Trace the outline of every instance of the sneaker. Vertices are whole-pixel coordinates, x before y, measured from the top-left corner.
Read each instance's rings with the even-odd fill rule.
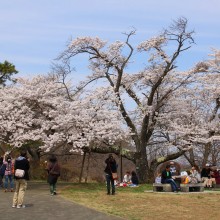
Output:
[[[12,205],[12,208],[16,208],[17,206],[16,205]]]
[[[18,210],[20,208],[26,208],[26,206],[24,205],[17,205]]]
[[[57,195],[57,193],[55,192],[52,193],[55,195]]]

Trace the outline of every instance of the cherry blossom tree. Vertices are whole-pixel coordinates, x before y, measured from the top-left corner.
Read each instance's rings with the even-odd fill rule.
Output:
[[[141,43],[135,49],[130,42],[130,38],[135,35],[135,30],[126,34],[126,42],[117,41],[109,45],[104,41],[96,37],[82,37],[71,41],[67,49],[60,55],[58,59],[63,62],[69,62],[76,56],[80,54],[87,54],[89,59],[89,68],[92,72],[87,81],[81,84],[80,89],[84,89],[91,81],[104,79],[113,90],[115,99],[115,105],[120,112],[126,125],[131,131],[132,142],[135,150],[130,159],[136,164],[138,174],[141,182],[146,182],[150,178],[157,165],[168,160],[177,158],[185,152],[191,147],[192,142],[190,138],[176,142],[176,136],[168,126],[170,120],[174,115],[173,103],[178,102],[181,98],[177,92],[182,88],[189,89],[191,84],[195,81],[196,75],[204,70],[197,66],[185,71],[177,71],[177,60],[181,54],[189,49],[194,42],[193,35],[193,31],[187,31],[187,20],[184,18],[180,18],[172,24],[169,28],[164,30],[160,35],[152,38]],[[146,57],[148,62],[144,69],[130,75],[126,70],[132,62],[132,58],[135,53],[143,53],[148,55]],[[151,151],[153,142],[159,142],[162,140],[167,149],[171,149],[165,157],[152,159],[149,154]],[[185,138],[190,131],[182,126],[181,128]],[[127,102],[130,99],[135,108],[129,110]],[[177,111],[181,110],[181,105]],[[173,126],[174,131],[177,126]],[[180,134],[180,131],[176,133]]]
[[[3,88],[0,92],[1,96],[0,117],[0,137],[2,141],[12,144],[15,147],[20,147],[25,144],[31,143],[33,148],[33,141],[38,142],[41,150],[48,152],[62,146],[67,146],[70,151],[81,151],[83,147],[88,147],[93,140],[93,143],[101,141],[111,146],[117,140],[124,140],[129,133],[128,129],[122,127],[120,120],[121,115],[107,102],[103,103],[99,101],[99,97],[105,97],[108,101],[111,91],[105,88],[100,88],[93,94],[84,94],[80,98],[80,94],[74,95],[66,92],[70,90],[69,85],[61,83],[59,77],[51,75],[49,76],[40,76],[36,77],[31,80],[25,79],[18,79],[17,84]]]
[[[197,138],[197,141],[194,142],[195,146],[185,155],[187,159],[191,165],[198,163],[203,166],[208,162],[213,164],[217,164],[220,160],[219,154],[220,140],[220,124],[219,119],[220,97],[219,82],[220,84],[219,57],[219,50],[213,48],[213,54],[210,55],[211,59],[204,62],[199,63],[198,66],[199,68],[203,69],[204,73],[197,77],[197,85],[193,89],[193,99],[190,100],[194,102],[194,107],[196,107],[197,111],[194,117],[197,117],[200,124],[200,136],[203,138]],[[190,111],[192,115],[194,111]]]
[[[82,37],[71,41],[66,49],[57,59],[62,62],[55,65],[53,70],[54,74],[36,77],[31,80],[25,79],[18,79],[17,85],[7,86],[0,90],[1,103],[0,108],[0,139],[17,147],[32,141],[38,142],[41,150],[49,152],[61,147],[69,151],[90,151],[100,153],[110,153],[120,154],[135,163],[140,181],[145,182],[150,181],[157,166],[165,161],[172,160],[184,155],[193,162],[193,154],[200,152],[203,146],[206,151],[219,136],[219,68],[217,64],[219,52],[216,50],[211,60],[197,64],[189,70],[178,70],[177,62],[180,55],[188,50],[194,42],[193,31],[187,31],[187,22],[186,18],[180,18],[158,36],[142,42],[136,48],[130,43],[131,39],[135,34],[135,30],[125,34],[126,38],[125,42],[117,41],[111,44],[96,37]],[[71,62],[74,57],[81,54],[88,54],[89,67],[91,71],[86,80],[74,85],[66,80],[72,69]],[[134,73],[128,73],[129,67],[133,64],[135,59],[145,59],[147,63],[145,67]],[[126,143],[127,147],[120,147],[121,142]],[[100,80],[101,84],[93,84]]]

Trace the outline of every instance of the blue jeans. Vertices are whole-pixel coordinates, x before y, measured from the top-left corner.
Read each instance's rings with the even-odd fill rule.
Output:
[[[10,188],[13,189],[14,187],[13,179],[12,175],[5,175],[4,177],[5,179],[4,184],[4,188],[7,189],[8,189],[8,180],[10,183]]]
[[[107,193],[110,194],[110,185],[111,183],[112,193],[113,195],[115,192],[115,188],[114,181],[112,177],[112,175],[106,174],[106,178],[107,188]]]
[[[167,183],[171,184],[172,191],[177,191],[178,189],[177,185],[173,179],[165,179],[165,183]]]

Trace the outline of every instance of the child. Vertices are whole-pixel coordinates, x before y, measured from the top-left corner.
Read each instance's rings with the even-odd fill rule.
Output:
[[[157,173],[155,180],[155,183],[161,183],[161,173]]]

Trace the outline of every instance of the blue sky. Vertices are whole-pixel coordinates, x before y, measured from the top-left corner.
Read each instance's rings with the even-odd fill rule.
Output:
[[[0,26],[1,30],[0,39],[0,62],[7,60],[15,64],[20,76],[29,76],[39,74],[44,74],[50,71],[51,63],[65,47],[67,42],[70,37],[74,38],[80,36],[98,36],[111,42],[124,39],[122,32],[129,30],[133,25],[137,30],[136,36],[131,40],[136,44],[158,34],[164,28],[170,25],[173,20],[183,16],[187,18],[189,22],[189,29],[194,29],[196,33],[195,38],[196,43],[186,56],[183,56],[180,64],[182,69],[189,67],[200,60],[206,59],[211,47],[220,48],[220,15],[219,11],[220,5],[220,0],[186,0],[182,1],[174,0],[104,0],[39,0],[35,1],[25,0],[12,0],[6,1],[0,0]],[[87,72],[82,56],[74,62],[79,78],[81,74]]]

